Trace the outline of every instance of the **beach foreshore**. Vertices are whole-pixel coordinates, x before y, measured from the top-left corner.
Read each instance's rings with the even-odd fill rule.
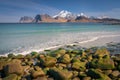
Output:
[[[107,43],[106,39],[109,40],[108,38],[112,38],[111,37],[103,38],[104,37],[100,38],[95,38],[91,40],[85,41],[82,43],[83,42],[78,43],[82,45],[82,44],[87,45],[89,41],[90,42],[88,46],[80,47],[82,46],[78,45],[77,46],[78,42],[73,43],[75,44],[70,44],[65,46],[59,45],[61,46],[56,46],[45,49],[40,50],[42,51],[34,52],[36,51],[31,52],[28,54],[23,54],[25,55],[19,54],[15,55],[13,54],[9,54],[5,56],[1,56],[0,59],[0,79],[7,80],[119,80],[120,78],[120,43],[111,42],[106,44],[106,45],[93,46],[93,43],[97,45],[103,43],[99,43],[102,39],[106,41]],[[115,38],[112,39],[115,40]]]
[[[46,50],[52,50],[60,48],[63,48],[67,46],[71,46],[76,45],[76,46],[88,48],[98,46],[98,47],[103,46],[107,46],[107,44],[112,42],[113,43],[120,43],[120,35],[110,35],[108,36],[107,34],[106,36],[102,36],[94,37],[90,39],[81,41],[79,43],[79,41],[67,44],[58,45],[47,47],[42,48],[38,49],[22,50],[24,51],[16,52],[11,52],[4,54],[0,54],[0,56],[6,56],[11,53],[15,55],[21,54],[24,55],[31,53],[32,51],[40,53],[40,52],[44,52]]]

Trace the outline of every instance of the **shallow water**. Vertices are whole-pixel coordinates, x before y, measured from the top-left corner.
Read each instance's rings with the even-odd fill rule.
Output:
[[[91,41],[95,41],[95,40],[100,38],[103,37],[110,37],[115,38],[113,37],[118,37],[119,40],[120,38],[120,25],[107,25],[103,24],[83,23],[50,23],[32,24],[18,24],[10,23],[12,24],[6,23],[8,24],[3,23],[5,24],[0,24],[0,54],[13,53],[20,53],[34,51],[51,47],[57,46],[70,44],[77,43],[90,43]]]

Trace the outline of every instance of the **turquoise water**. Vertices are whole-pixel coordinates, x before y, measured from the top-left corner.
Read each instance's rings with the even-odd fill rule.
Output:
[[[30,51],[37,50],[54,46],[63,45],[71,44],[76,42],[80,42],[92,39],[96,37],[104,36],[119,35],[120,31],[120,25],[107,25],[103,24],[83,23],[51,23],[33,24],[20,24],[10,23],[4,24],[6,23],[1,23],[0,26],[0,54],[13,53],[21,53],[25,51]]]

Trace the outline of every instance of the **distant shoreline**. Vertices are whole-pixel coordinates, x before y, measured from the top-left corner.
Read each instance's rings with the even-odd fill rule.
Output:
[[[84,24],[89,24],[87,23],[96,24],[100,24],[113,25],[120,25],[120,21],[119,23],[114,22],[116,23],[112,23],[100,22],[46,22],[34,23],[35,22],[26,23],[14,22],[5,22],[1,23],[0,21],[0,24],[55,24],[53,23],[60,24],[68,23],[72,23],[75,24],[73,23]]]

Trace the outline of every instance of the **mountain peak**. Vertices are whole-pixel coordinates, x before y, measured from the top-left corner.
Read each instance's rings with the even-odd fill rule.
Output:
[[[57,15],[53,16],[53,18],[59,17],[68,19],[73,18],[74,15],[70,12],[66,10],[64,10],[60,11]]]
[[[77,15],[77,17],[81,17],[80,16],[88,18],[88,16],[83,13],[81,13]]]

